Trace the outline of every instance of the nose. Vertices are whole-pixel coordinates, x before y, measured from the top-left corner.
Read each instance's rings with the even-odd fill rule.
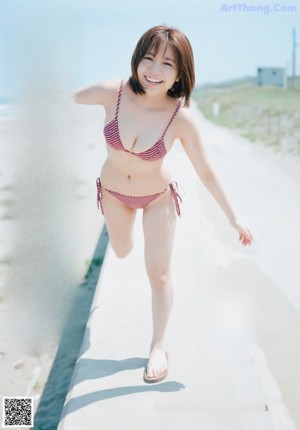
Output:
[[[152,61],[151,64],[150,69],[152,74],[159,74],[160,68],[160,66],[158,62]]]

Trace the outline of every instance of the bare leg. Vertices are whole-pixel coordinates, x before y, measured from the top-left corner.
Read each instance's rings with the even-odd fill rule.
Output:
[[[143,222],[145,242],[145,260],[146,268],[152,290],[152,305],[153,333],[148,364],[147,375],[149,377],[158,375],[166,368],[167,364],[163,345],[164,337],[172,307],[174,294],[173,285],[170,270],[172,250],[174,241],[174,235],[176,224],[176,217],[174,205],[169,188],[168,191],[151,203],[144,209],[143,218]]]
[[[108,232],[111,245],[118,258],[124,258],[129,254],[133,247],[133,227],[136,216],[136,209],[130,208],[103,189],[103,198],[102,202],[103,206],[105,221]]]

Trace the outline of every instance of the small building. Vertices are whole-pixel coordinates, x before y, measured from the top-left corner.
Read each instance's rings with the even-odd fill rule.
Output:
[[[286,88],[287,86],[286,68],[272,67],[259,67],[261,68],[257,68],[257,85],[260,86],[266,85],[282,87]]]

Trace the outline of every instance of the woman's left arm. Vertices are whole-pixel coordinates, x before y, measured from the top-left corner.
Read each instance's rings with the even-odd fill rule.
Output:
[[[236,217],[220,184],[212,168],[209,163],[205,149],[201,140],[200,133],[197,123],[188,110],[182,110],[179,122],[179,127],[180,133],[178,137],[196,172],[201,181],[211,194],[227,216],[229,223],[239,232],[239,239],[243,245],[251,244],[252,239],[252,235],[248,228],[244,227],[241,223],[237,221]]]

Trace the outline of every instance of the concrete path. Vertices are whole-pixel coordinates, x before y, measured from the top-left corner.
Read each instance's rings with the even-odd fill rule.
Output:
[[[165,346],[170,358],[169,377],[159,384],[144,384],[142,376],[147,360],[151,338],[151,289],[145,273],[143,257],[142,211],[139,211],[135,226],[135,248],[126,259],[118,260],[109,245],[97,287],[84,339],[62,415],[58,430],[131,430],[135,429],[180,430],[295,430],[300,428],[300,400],[299,373],[300,351],[299,312],[300,306],[298,254],[296,246],[300,238],[298,223],[300,218],[299,191],[299,169],[291,156],[285,158],[269,149],[246,141],[209,123],[193,108],[199,118],[203,139],[210,161],[236,213],[252,231],[255,239],[251,247],[244,248],[238,241],[238,233],[230,227],[222,211],[197,177],[190,162],[177,142],[166,159],[185,193],[182,206],[182,218],[178,219],[173,261],[173,273],[175,284],[175,300],[166,336]],[[99,211],[99,222],[103,221]]]

